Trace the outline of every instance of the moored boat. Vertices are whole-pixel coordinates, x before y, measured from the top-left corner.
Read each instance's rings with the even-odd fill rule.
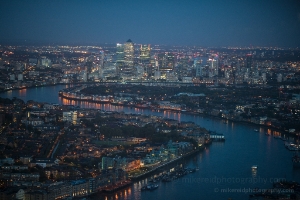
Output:
[[[158,188],[159,187],[158,184],[151,184],[147,186],[147,190],[154,190]]]

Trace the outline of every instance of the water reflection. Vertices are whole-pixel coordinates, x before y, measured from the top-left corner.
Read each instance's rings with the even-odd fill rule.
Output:
[[[126,188],[128,189],[124,189],[117,192],[113,194],[104,194],[98,193],[96,197],[92,197],[92,199],[97,199],[97,200],[101,199],[106,200],[117,200],[119,199],[126,200],[134,198],[131,195],[131,188]],[[138,195],[139,197],[141,196],[139,195]],[[136,197],[135,199],[137,199]]]
[[[26,95],[26,91],[28,90],[25,89],[22,89],[17,91],[19,91],[19,93],[20,96],[25,96]]]

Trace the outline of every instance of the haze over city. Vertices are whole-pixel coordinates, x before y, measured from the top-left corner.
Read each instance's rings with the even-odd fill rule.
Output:
[[[136,43],[153,44],[183,45],[218,46],[265,46],[296,47],[300,46],[300,2],[295,0],[236,1],[209,0],[199,1],[181,1],[175,0],[157,1],[139,1],[135,0],[123,1],[93,1],[57,1],[21,1],[2,1],[0,9],[1,16],[0,21],[0,42],[34,42],[74,44],[98,44],[123,42],[130,38]]]

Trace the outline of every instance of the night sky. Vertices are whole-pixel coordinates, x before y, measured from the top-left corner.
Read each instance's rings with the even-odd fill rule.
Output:
[[[40,0],[2,0],[0,6],[0,41],[12,41],[25,40],[39,42],[96,44],[107,43],[123,43],[129,39],[136,43],[151,44],[182,45],[211,46],[259,46],[300,47],[300,0],[193,0],[178,1],[174,0],[102,0],[50,0],[46,1]]]

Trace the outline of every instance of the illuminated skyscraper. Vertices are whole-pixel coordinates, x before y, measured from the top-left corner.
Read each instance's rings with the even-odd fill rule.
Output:
[[[158,62],[158,66],[159,64],[160,71],[172,71],[174,69],[175,65],[175,57],[173,53],[161,53],[157,55]]]
[[[124,66],[124,45],[122,44],[117,43],[116,52],[116,71],[118,76],[122,75],[121,74],[122,69]]]
[[[194,63],[196,70],[196,77],[200,77],[203,76],[202,71],[203,65],[202,67],[202,62],[199,58],[199,60],[195,60],[195,65]]]
[[[99,78],[101,78],[102,80],[103,76],[103,72],[104,64],[104,60],[105,56],[103,51],[100,51],[98,65],[98,70]]]
[[[124,59],[125,65],[132,67],[133,67],[134,63],[134,46],[133,42],[129,39],[124,45]]]
[[[150,45],[141,45],[140,48],[140,63],[145,64],[143,63],[147,64],[150,63]]]
[[[166,58],[165,53],[159,53],[157,56],[157,66],[160,68],[165,68],[166,64]]]
[[[150,45],[141,45],[140,48],[139,62],[144,69],[145,74],[149,77],[150,76],[154,73],[153,72],[152,66],[150,60]]]
[[[209,65],[209,75],[208,73],[209,77],[219,76],[218,75],[218,57],[217,55],[213,55],[207,62]]]
[[[129,39],[125,44],[117,44],[116,59],[116,67],[117,75],[122,78],[124,79],[122,80],[130,79],[134,78],[136,74],[136,69],[134,66],[134,46],[133,42]]]

